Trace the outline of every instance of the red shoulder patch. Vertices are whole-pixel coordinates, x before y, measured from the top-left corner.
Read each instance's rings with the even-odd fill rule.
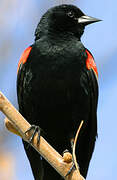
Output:
[[[98,73],[97,69],[96,64],[93,57],[90,52],[86,49],[87,57],[86,61],[86,65],[87,69],[91,69],[91,67],[94,72],[98,80]]]
[[[25,49],[21,56],[18,64],[17,73],[18,73],[20,65],[21,65],[21,63],[25,64],[27,60],[29,55],[32,48],[30,45],[29,47]]]

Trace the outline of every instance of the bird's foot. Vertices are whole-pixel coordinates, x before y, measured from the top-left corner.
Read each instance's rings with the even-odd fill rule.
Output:
[[[69,163],[73,162],[72,163],[72,166],[71,167],[65,176],[65,177],[69,175],[72,171],[72,170],[76,169],[75,164],[73,160],[72,154],[70,153],[68,149],[67,149],[63,151],[63,156],[64,162]]]
[[[70,151],[67,149],[65,149],[62,154],[64,155],[64,153],[68,153]]]
[[[75,164],[74,162],[73,162],[71,167],[65,176],[66,177],[73,171],[71,170],[75,170],[76,169]]]
[[[39,145],[40,140],[41,128],[39,126],[33,125],[24,133],[26,134],[31,131],[33,130],[33,132],[28,142],[29,142],[29,145],[26,147],[28,148],[32,142],[36,133],[38,133],[38,137],[37,142]]]
[[[79,166],[78,163],[76,167],[76,163],[78,162],[75,163],[73,152],[74,142],[74,138],[73,138],[70,140],[72,152],[71,157],[72,166],[71,167],[67,173],[65,177],[69,175],[72,171],[73,170],[77,169],[78,168],[79,170]],[[66,150],[65,151],[66,153]]]

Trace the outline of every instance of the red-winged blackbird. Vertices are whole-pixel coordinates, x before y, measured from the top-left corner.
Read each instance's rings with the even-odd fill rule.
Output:
[[[97,104],[98,98],[97,69],[93,57],[89,51],[85,48],[81,42],[81,36],[83,33],[86,25],[99,21],[99,20],[85,15],[80,9],[72,5],[61,5],[50,9],[43,15],[35,31],[35,40],[34,44],[27,48],[24,52],[20,60],[18,67],[17,89],[19,108],[19,110],[24,117],[31,123],[42,128],[46,134],[46,138],[51,145],[60,153],[67,149],[71,150],[71,141],[74,137],[81,120],[84,120],[84,124],[80,133],[76,150],[76,154],[81,174],[86,177],[90,160],[93,152],[97,133]],[[23,142],[25,150],[31,165],[35,180],[55,180],[61,179],[60,175],[42,158],[40,156],[32,147],[26,148],[27,143]]]

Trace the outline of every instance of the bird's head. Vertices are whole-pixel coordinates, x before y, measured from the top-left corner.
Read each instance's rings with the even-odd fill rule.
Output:
[[[100,20],[86,15],[78,8],[75,6],[71,5],[67,5],[63,4],[65,5],[56,6],[48,10],[42,17],[36,29],[35,33],[36,39],[39,39],[42,35],[47,34],[53,34],[58,36],[62,34],[68,34],[66,33],[72,34],[76,36],[80,39],[84,31],[85,26],[92,23],[100,21]]]

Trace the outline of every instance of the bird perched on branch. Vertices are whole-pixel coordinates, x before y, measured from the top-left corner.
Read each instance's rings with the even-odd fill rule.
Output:
[[[17,87],[18,100],[20,113],[26,118],[35,130],[37,130],[39,125],[44,130],[46,138],[51,145],[61,154],[66,149],[71,151],[71,143],[80,124],[81,120],[85,120],[80,134],[76,148],[76,155],[81,174],[86,177],[90,160],[93,152],[97,133],[97,112],[98,90],[97,78],[98,76],[96,65],[93,57],[89,50],[81,43],[81,37],[83,34],[86,25],[99,21],[98,19],[87,16],[78,8],[72,5],[61,5],[49,9],[42,17],[35,31],[35,42],[24,51],[18,64]],[[27,143],[23,141],[24,147],[32,169],[35,180],[57,180],[61,179],[60,175],[31,147],[27,148]]]

